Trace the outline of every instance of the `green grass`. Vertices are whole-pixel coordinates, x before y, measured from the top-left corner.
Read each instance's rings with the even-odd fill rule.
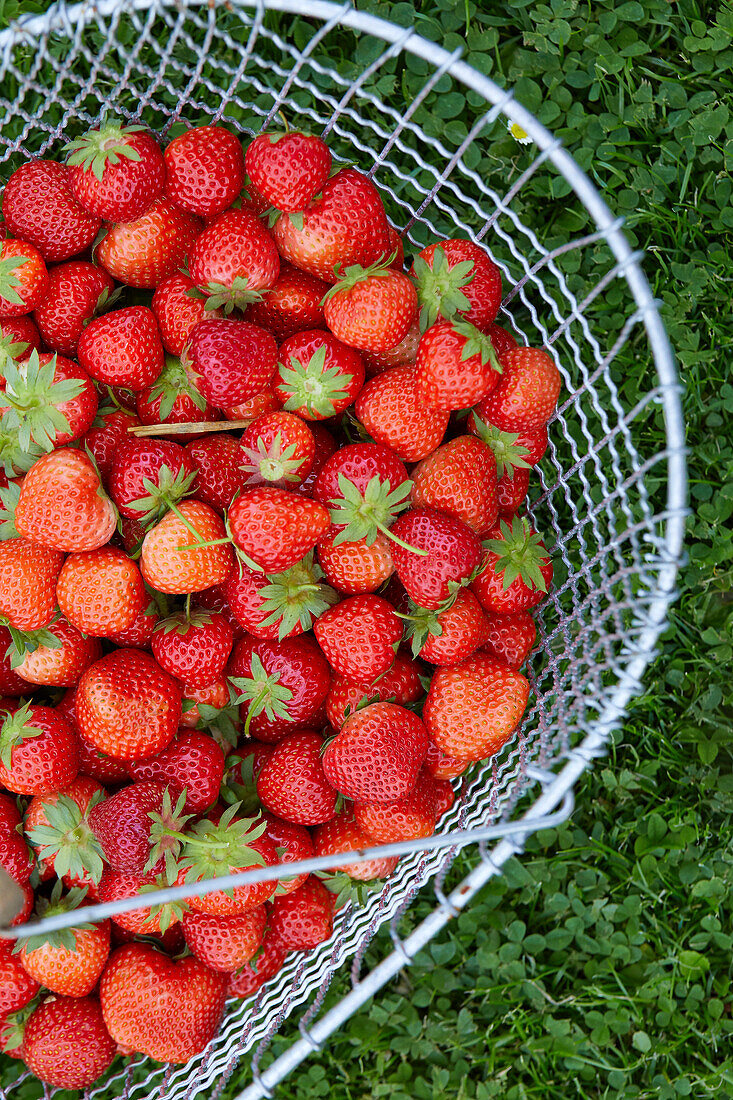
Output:
[[[518,98],[539,114],[601,185],[611,208],[624,214],[631,241],[648,252],[645,266],[679,359],[689,443],[692,512],[679,598],[646,685],[607,756],[577,787],[577,810],[567,825],[529,840],[526,858],[512,863],[410,968],[278,1089],[284,1100],[329,1096],[333,1100],[389,1100],[607,1098],[733,1097],[732,1014],[733,808],[731,659],[733,655],[733,470],[731,349],[733,91],[733,11],[729,5],[657,0],[505,4],[420,0],[413,3],[358,4],[419,31],[450,49],[465,41],[468,60],[500,82],[516,85]],[[645,360],[626,362],[625,396],[647,387]],[[410,912],[413,923],[427,913],[433,902],[427,889]],[[366,961],[379,959],[390,946],[387,935],[377,935]],[[289,1024],[270,1049],[276,1055],[295,1032]],[[225,1095],[233,1096],[248,1080],[244,1066]],[[399,106],[402,89],[393,82],[382,93]],[[9,0],[6,17],[35,6]],[[347,988],[341,974],[334,982],[333,995]]]

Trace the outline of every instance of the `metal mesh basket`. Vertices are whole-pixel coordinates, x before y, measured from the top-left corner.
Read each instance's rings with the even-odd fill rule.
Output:
[[[417,249],[436,237],[459,234],[481,242],[502,270],[507,291],[501,319],[524,343],[550,349],[566,387],[550,431],[550,448],[534,479],[529,508],[555,557],[555,588],[537,614],[538,644],[528,664],[534,699],[522,729],[498,757],[468,774],[456,805],[435,838],[414,844],[380,894],[340,914],[331,940],[309,955],[294,955],[282,973],[248,1002],[232,1002],[219,1036],[189,1065],[163,1068],[141,1058],[88,1091],[89,1097],[218,1097],[243,1056],[254,1048],[251,1082],[240,1095],[248,1100],[262,1097],[406,964],[538,828],[561,820],[571,811],[573,784],[604,745],[639,686],[673,597],[684,524],[686,489],[683,426],[674,364],[664,328],[636,256],[590,180],[547,130],[506,91],[459,58],[408,29],[322,0],[205,0],[99,0],[25,19],[0,36],[0,102],[4,115],[0,151],[5,176],[26,156],[58,155],[60,146],[109,111],[166,133],[177,122],[222,122],[247,134],[257,133],[283,111],[293,126],[325,133],[336,157],[368,171],[383,193],[390,219]],[[437,895],[436,909],[403,942],[398,923],[417,892],[431,878]],[[262,1072],[259,1063],[272,1036],[297,1008],[302,1036]],[[362,978],[363,953],[378,928],[389,920],[395,949]],[[353,990],[316,1020],[335,969],[351,956]],[[632,357],[648,364],[647,392],[626,391],[624,366]],[[460,849],[474,870],[447,895],[442,887]],[[516,124],[531,140],[520,145],[507,128]]]

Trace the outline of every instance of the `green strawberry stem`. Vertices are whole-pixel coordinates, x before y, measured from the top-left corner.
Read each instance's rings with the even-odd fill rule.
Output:
[[[416,547],[408,543],[395,534],[388,528],[375,518],[374,523],[383,534],[402,547],[412,553],[422,556],[427,556],[429,552],[424,549]]]
[[[261,707],[268,695],[268,688],[266,685],[252,701],[249,706],[243,729],[243,736],[246,740],[249,736],[249,731],[252,718],[259,714]]]
[[[193,543],[178,547],[179,551],[186,549],[200,548],[228,543],[232,540],[226,538],[207,542],[203,540],[201,535],[194,525],[190,523],[173,501],[166,501],[169,508],[178,519],[182,522],[184,526],[197,541]]]

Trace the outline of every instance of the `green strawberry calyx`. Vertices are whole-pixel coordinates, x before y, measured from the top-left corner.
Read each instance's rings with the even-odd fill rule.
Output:
[[[2,328],[2,324],[0,322],[0,373],[4,378],[6,367],[9,361],[18,360],[28,351],[29,345],[27,342],[18,340],[11,332],[5,333]]]
[[[409,507],[409,498],[413,484],[409,479],[392,490],[390,481],[382,481],[377,474],[373,476],[362,493],[343,473],[339,473],[338,480],[341,497],[329,499],[329,510],[333,524],[344,528],[334,537],[334,545],[364,540],[370,547],[380,532],[404,548],[420,556],[427,556],[427,550],[412,546],[395,535],[390,529],[400,512]]]
[[[44,997],[45,991],[41,991],[31,1001],[20,1009],[7,1015],[0,1024],[0,1032],[2,1036],[2,1050],[7,1053],[14,1050],[19,1050],[23,1044],[25,1029],[27,1022]]]
[[[198,609],[192,612],[178,612],[161,620],[156,624],[154,632],[161,632],[169,634],[174,632],[181,636],[185,636],[192,627],[201,628],[212,623],[212,614],[206,610]]]
[[[512,478],[516,469],[531,469],[531,464],[525,460],[530,451],[526,446],[516,443],[519,437],[518,433],[505,432],[496,427],[485,422],[473,411],[473,421],[478,437],[489,446],[493,453],[496,461],[497,475],[501,479],[505,474]]]
[[[186,363],[181,358],[168,354],[165,358],[165,364],[163,370],[148,392],[147,403],[152,404],[160,398],[159,417],[163,422],[169,417],[178,396],[187,396],[202,413],[206,408],[206,400],[194,385],[186,368]]]
[[[248,304],[262,300],[264,294],[258,290],[254,290],[249,287],[249,279],[244,276],[235,276],[230,284],[209,282],[185,291],[188,297],[205,300],[205,311],[211,311],[221,309],[228,316],[234,309],[244,310]]]
[[[266,821],[259,815],[251,818],[239,817],[240,803],[233,803],[224,812],[217,824],[206,818],[198,820],[182,838],[184,842],[179,867],[183,871],[185,883],[199,882],[203,879],[217,878],[256,867],[263,867],[267,864],[261,853],[251,845],[266,832]],[[223,891],[229,897],[233,897],[233,889]]]
[[[136,162],[141,160],[140,152],[129,143],[128,136],[133,133],[144,131],[144,127],[136,125],[132,126],[123,126],[119,121],[109,119],[97,130],[90,130],[81,137],[66,144],[63,151],[71,153],[67,160],[67,165],[80,167],[86,172],[91,171],[97,180],[101,181],[107,165],[118,165],[123,158]]]
[[[484,548],[496,555],[494,570],[497,574],[503,574],[503,590],[507,590],[518,577],[526,587],[532,590],[537,589],[543,592],[548,590],[540,567],[549,561],[549,555],[542,542],[540,535],[535,532],[526,517],[513,516],[511,528],[504,520],[500,521],[501,537],[484,541]]]
[[[32,257],[20,254],[0,258],[0,298],[13,305],[24,306],[26,301],[18,290],[23,286],[23,282],[16,273],[26,264],[32,262]]]
[[[432,266],[419,254],[413,262],[414,280],[416,286],[420,311],[420,328],[422,332],[433,325],[439,317],[450,320],[459,314],[470,309],[471,303],[463,292],[463,288],[469,285],[474,277],[474,260],[461,261],[451,266],[442,246],[437,246],[432,254]]]
[[[187,795],[186,787],[181,791],[174,806],[171,799],[170,789],[166,786],[160,811],[151,811],[148,815],[151,821],[150,834],[150,854],[144,869],[146,873],[151,872],[162,857],[164,861],[165,873],[170,882],[175,882],[178,874],[177,859],[181,850],[183,830],[186,824],[194,815],[184,813]]]
[[[372,894],[383,889],[383,880],[376,879],[366,882],[351,879],[349,875],[344,872],[332,871],[316,871],[315,874],[335,897],[334,906],[336,910],[348,904],[358,908],[363,908]]]
[[[0,540],[4,541],[10,538],[20,537],[15,524],[15,513],[20,497],[20,482],[10,481],[6,487],[0,489]]]
[[[230,683],[236,690],[236,703],[248,702],[243,734],[245,738],[249,736],[249,729],[252,719],[262,713],[271,721],[279,718],[286,721],[292,720],[286,704],[292,700],[293,694],[290,688],[281,684],[279,674],[273,673],[268,675],[257,653],[252,655],[250,665],[251,677],[230,677]]]
[[[382,256],[372,264],[365,268],[361,265],[351,265],[341,272],[339,263],[334,266],[334,271],[339,280],[327,291],[322,300],[321,305],[339,293],[348,291],[358,284],[372,278],[383,278],[395,274],[391,266],[395,261],[397,254],[395,249],[389,256]]]
[[[78,948],[78,932],[92,930],[95,926],[90,922],[79,922],[72,928],[57,929],[49,933],[21,937],[16,940],[13,949],[14,954],[24,950],[28,955],[42,948],[50,947],[76,953]],[[35,908],[36,916],[40,919],[75,910],[83,905],[87,893],[86,889],[72,887],[62,898],[63,882],[58,878],[49,898],[39,897]]]
[[[7,771],[12,770],[12,751],[25,741],[43,734],[43,730],[30,724],[31,720],[30,703],[25,703],[18,710],[4,718],[0,727],[0,762]]]
[[[220,790],[220,799],[228,805],[238,803],[241,812],[247,816],[255,816],[261,807],[256,787],[256,777],[254,773],[254,756],[250,754],[244,757],[232,752],[226,759],[226,769]]]
[[[69,431],[69,421],[58,406],[73,400],[84,391],[84,383],[82,379],[69,378],[55,381],[56,355],[41,366],[38,353],[34,348],[28,359],[21,363],[12,360],[7,363],[4,370],[5,390],[0,393],[0,409],[5,430],[17,432],[20,445],[25,448],[33,443],[46,452],[52,450],[57,433]]]
[[[44,453],[42,449],[35,441],[31,441],[27,447],[22,445],[17,428],[10,425],[7,412],[0,415],[0,467],[9,479],[28,471]]]
[[[104,791],[98,791],[92,798],[86,811],[82,810],[78,803],[66,795],[59,795],[54,802],[43,802],[42,807],[47,824],[35,825],[28,833],[28,838],[42,860],[53,861],[54,871],[58,878],[86,879],[98,885],[104,869],[102,847],[88,824],[87,814],[104,796]]]
[[[199,717],[195,728],[209,732],[218,742],[236,746],[239,740],[241,731],[241,724],[239,706],[236,702],[236,691],[230,687],[230,696],[229,703],[223,707],[217,708],[210,704],[190,702],[197,707]],[[184,703],[184,709],[187,699]]]
[[[7,628],[11,637],[11,641],[4,655],[10,659],[11,668],[16,669],[22,664],[27,654],[33,652],[42,647],[49,650],[63,649],[63,642],[50,629],[61,616],[57,613],[53,620],[45,627],[32,631],[21,631],[0,619]]]
[[[158,470],[156,482],[144,477],[142,483],[146,492],[145,496],[128,503],[129,507],[140,513],[140,521],[146,527],[159,522],[168,510],[174,510],[174,505],[193,491],[193,484],[196,478],[196,471],[187,474],[182,468],[175,473],[165,464]]]
[[[263,437],[258,437],[256,447],[242,447],[245,459],[241,466],[242,471],[250,475],[247,480],[247,485],[252,485],[265,483],[283,487],[293,483],[299,483],[302,479],[298,472],[306,459],[297,456],[297,444],[293,443],[283,447],[282,435],[279,431],[269,446]]]
[[[143,924],[157,924],[161,932],[164,932],[174,924],[181,921],[186,912],[190,911],[190,906],[184,899],[173,902],[153,904],[143,919]],[[136,894],[142,895],[155,892],[177,884],[180,869],[173,861],[163,872],[155,876],[152,882],[146,883],[137,888]]]
[[[503,370],[489,336],[483,333],[473,325],[468,322],[460,320],[452,320],[452,327],[455,333],[464,338],[464,343],[461,354],[461,362],[479,354],[482,365],[490,364],[491,368],[498,374],[502,374]]]
[[[331,606],[338,602],[338,596],[334,589],[321,582],[324,575],[323,570],[314,561],[313,553],[309,553],[295,565],[280,573],[267,575],[268,583],[259,589],[260,610],[264,617],[260,622],[263,627],[278,625],[278,640],[282,640],[290,635],[294,628],[299,624],[303,632],[310,630],[314,621]]]
[[[335,414],[337,403],[342,401],[350,395],[348,387],[354,376],[349,373],[343,373],[337,365],[325,369],[326,348],[324,344],[313,353],[308,363],[304,364],[294,356],[290,356],[290,367],[283,364],[279,368],[280,379],[279,388],[288,396],[282,407],[287,411],[296,411],[305,408],[308,414],[327,418]]]
[[[408,614],[398,616],[405,621],[405,640],[410,642],[413,656],[417,657],[430,638],[440,636],[443,632],[443,626],[440,620],[441,613],[449,608],[443,607],[438,612],[421,607],[410,600]],[[455,596],[447,602],[451,607],[455,600]]]

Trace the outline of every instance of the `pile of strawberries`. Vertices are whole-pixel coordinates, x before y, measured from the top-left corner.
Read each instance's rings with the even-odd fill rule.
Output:
[[[519,726],[530,692],[520,668],[536,641],[531,609],[543,599],[553,576],[549,554],[521,510],[560,390],[560,374],[545,351],[522,347],[495,320],[501,299],[501,273],[480,247],[460,238],[430,244],[408,265],[374,182],[352,167],[336,167],[323,140],[297,132],[260,135],[246,147],[223,127],[190,128],[161,149],[150,131],[107,121],[66,148],[66,161],[24,162],[5,185],[0,250],[0,624],[0,864],[20,888],[25,904],[15,923],[80,907],[75,928],[0,942],[0,1046],[50,1085],[83,1089],[117,1057],[139,1051],[159,1061],[186,1062],[215,1036],[227,997],[247,997],[277,972],[290,952],[310,950],[331,936],[335,910],[354,900],[353,888],[389,876],[397,860],[348,861],[329,872],[205,891],[186,902],[125,911],[125,899],[173,884],[196,883],[244,870],[429,836],[454,801],[452,780],[501,749]],[[96,900],[121,903],[112,921],[85,922],[84,907]]]

